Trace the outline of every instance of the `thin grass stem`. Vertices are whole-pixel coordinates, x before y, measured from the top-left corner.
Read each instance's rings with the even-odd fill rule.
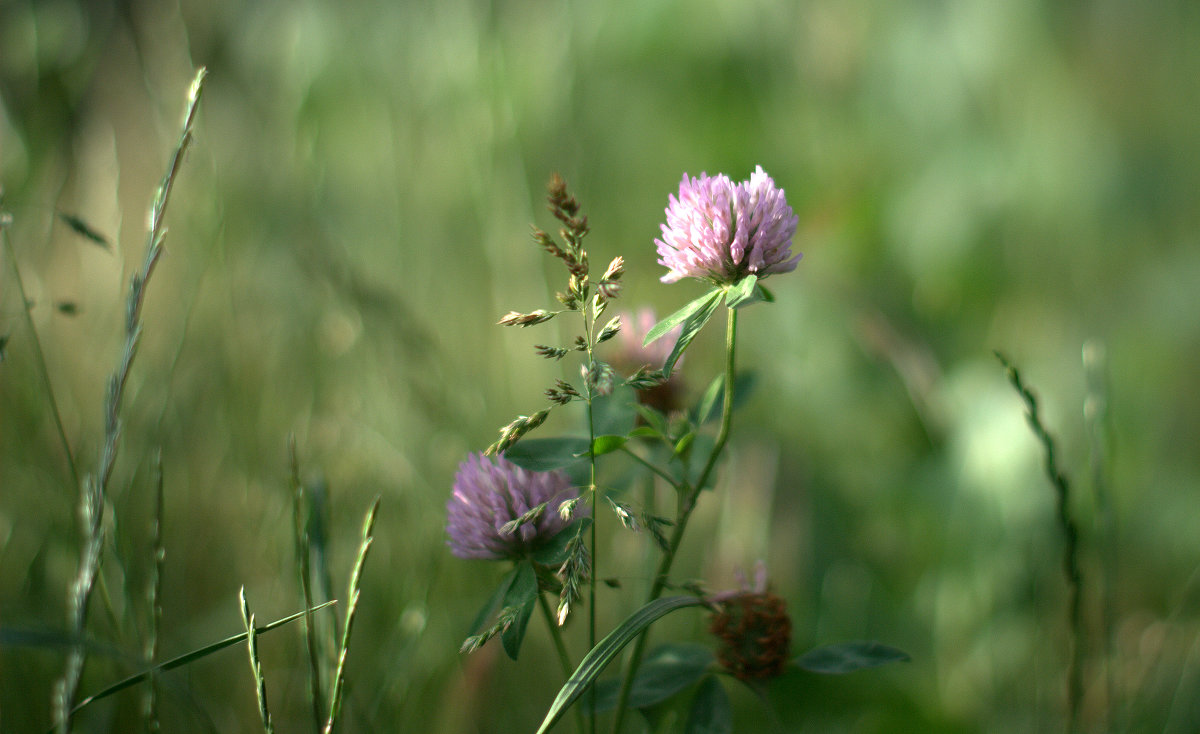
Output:
[[[569,679],[574,671],[574,666],[571,661],[560,629],[556,622],[554,614],[541,591],[537,595],[538,602],[552,639],[560,665],[563,671],[564,679]],[[585,730],[585,723],[583,709],[575,706],[576,722],[577,730],[582,734]]]
[[[249,659],[252,672],[256,686],[256,693],[260,717],[266,734],[273,734],[274,730],[271,716],[268,707],[265,680],[262,673],[262,667],[257,644],[257,635],[254,615],[251,612],[245,594],[245,590],[242,586],[239,592],[241,611],[245,627]]]
[[[163,540],[164,510],[164,487],[161,449],[155,459],[155,510],[151,533],[153,561],[147,586],[146,598],[150,616],[143,651],[143,662],[148,667],[152,667],[158,654],[159,631],[162,614],[161,594],[163,573],[165,568],[165,548]],[[143,715],[145,730],[150,734],[156,734],[162,729],[158,717],[157,692],[157,676],[152,672],[143,699]]]
[[[81,488],[80,510],[85,531],[79,571],[71,587],[70,604],[70,628],[75,636],[82,639],[86,628],[88,604],[97,577],[103,540],[103,512],[107,490],[115,463],[120,435],[120,409],[125,388],[137,350],[142,328],[140,317],[148,282],[161,255],[165,234],[164,217],[174,183],[193,135],[193,128],[206,70],[200,68],[189,89],[181,135],[154,198],[150,211],[146,253],[141,269],[132,276],[126,303],[125,326],[125,345],[116,370],[109,380],[104,403],[104,439],[96,475],[85,480]],[[69,654],[65,672],[55,687],[53,703],[55,725],[61,734],[67,734],[71,727],[71,716],[86,655],[86,647],[77,646]]]
[[[1082,576],[1079,561],[1079,529],[1070,509],[1070,496],[1068,480],[1058,467],[1055,443],[1041,420],[1036,397],[1024,383],[1017,368],[998,350],[996,356],[1005,369],[1008,379],[1025,404],[1027,422],[1044,450],[1043,469],[1055,490],[1057,502],[1057,517],[1064,540],[1063,568],[1069,592],[1068,613],[1071,653],[1067,674],[1068,713],[1067,732],[1077,732],[1083,695],[1082,665],[1083,661]]]
[[[288,440],[294,515],[295,549],[305,610],[313,607],[311,580],[311,552],[306,517],[306,496],[300,474],[294,433]],[[315,625],[310,613],[306,613],[303,620],[305,639],[309,665],[309,692],[312,709],[314,732],[319,734],[325,719],[322,709],[323,697],[321,678],[321,665],[319,661]]]
[[[680,486],[680,482],[664,470],[650,462],[626,446],[622,446],[619,450],[629,456],[652,472],[666,481],[673,487],[678,490]]]
[[[335,731],[341,712],[345,680],[346,662],[349,650],[352,629],[356,614],[360,593],[360,581],[366,558],[374,539],[372,533],[381,499],[376,497],[364,520],[359,550],[348,587],[348,605],[342,633],[336,671],[333,679],[328,718],[324,730],[324,734],[331,734]]]
[[[601,514],[598,500],[596,458],[594,451],[595,439],[594,403],[595,397],[595,389],[589,378],[585,378],[586,412],[589,441],[588,455],[589,461],[589,483],[588,492],[592,508],[592,521],[589,527],[589,550],[591,558],[589,581],[588,650],[595,649],[597,641],[597,616],[596,612],[598,565],[598,537],[597,528]],[[594,305],[580,308],[583,319],[589,377],[594,369],[594,358],[595,338],[593,332],[595,321]],[[595,687],[591,686],[587,692],[588,708],[588,728],[584,731],[593,734],[597,731],[597,716],[595,708]]]

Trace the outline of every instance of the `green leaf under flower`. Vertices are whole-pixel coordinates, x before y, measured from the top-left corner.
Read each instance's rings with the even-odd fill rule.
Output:
[[[504,606],[518,608],[520,612],[516,619],[501,635],[504,650],[513,661],[517,660],[519,652],[536,599],[538,588],[536,573],[531,563],[523,561],[517,568],[515,577],[504,598]]]
[[[679,310],[658,323],[647,334],[644,345],[648,345],[682,323],[681,333],[670,354],[665,361],[662,370],[664,378],[669,378],[675,365],[691,342],[711,318],[724,295],[725,291],[719,288],[715,288],[706,294],[694,300]]]

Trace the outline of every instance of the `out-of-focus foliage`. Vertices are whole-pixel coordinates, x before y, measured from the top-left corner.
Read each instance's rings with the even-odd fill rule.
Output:
[[[674,310],[701,292],[695,284],[659,285],[652,240],[682,173],[725,172],[740,180],[762,163],[800,216],[798,271],[770,281],[778,302],[745,311],[740,365],[758,372],[758,389],[735,419],[733,454],[718,492],[705,497],[677,573],[730,587],[732,567],[767,558],[776,592],[788,600],[798,652],[819,643],[873,637],[908,651],[913,663],[845,678],[792,677],[772,693],[785,726],[842,731],[1020,731],[1061,726],[1068,650],[1060,538],[1038,451],[991,349],[1008,352],[1041,395],[1071,480],[1083,541],[1087,638],[1083,724],[1094,731],[1196,731],[1199,445],[1200,141],[1200,14],[1191,2],[745,2],[273,1],[94,2],[6,0],[0,4],[0,180],[11,240],[70,445],[82,472],[96,467],[104,383],[117,359],[125,279],[143,253],[144,215],[164,166],[194,66],[210,68],[197,134],[168,213],[167,250],[148,292],[142,348],[129,388],[104,561],[105,592],[93,599],[92,637],[136,658],[146,626],[153,455],[162,448],[166,493],[163,656],[182,653],[239,631],[237,591],[243,584],[260,620],[298,609],[285,436],[295,431],[306,478],[327,488],[326,552],[339,597],[355,553],[358,523],[374,493],[383,497],[349,664],[345,727],[360,731],[520,731],[536,726],[559,684],[542,631],[515,665],[489,647],[462,661],[455,652],[500,568],[452,559],[444,547],[444,505],[457,462],[494,440],[496,427],[538,406],[557,369],[529,347],[548,335],[494,327],[504,312],[546,307],[560,276],[527,235],[530,221],[550,226],[540,200],[548,173],[561,170],[590,217],[593,262],[626,257],[624,305]],[[7,253],[0,274],[0,334],[9,336],[0,365],[0,626],[62,630],[77,551],[76,497]],[[164,731],[251,731],[257,716],[250,670],[233,650],[161,678]],[[0,728],[45,731],[61,648],[0,648]],[[259,640],[277,729],[298,732],[307,718],[304,641],[294,629]],[[1089,442],[1081,349],[1090,339],[1107,353],[1099,441]],[[630,589],[641,588],[645,541],[614,530],[599,558]],[[89,709],[86,731],[129,730],[140,703],[134,694]],[[682,370],[697,396],[715,373],[718,337],[698,339]],[[95,653],[84,676],[84,695],[137,669],[134,659]],[[740,731],[769,719],[753,696],[734,693]],[[669,633],[703,640],[704,621],[696,614]],[[610,627],[633,603],[614,592],[605,611]],[[72,216],[108,240],[109,250],[78,234]]]

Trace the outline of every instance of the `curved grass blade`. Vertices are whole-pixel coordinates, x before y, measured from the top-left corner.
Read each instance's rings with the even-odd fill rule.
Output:
[[[163,672],[186,665],[232,645],[247,641],[246,631],[238,634],[190,652],[149,668],[122,680],[80,701],[71,711],[72,716],[91,703],[105,698],[148,679],[151,675]],[[255,627],[255,633],[259,636],[302,618],[306,615],[326,608],[336,604],[338,600],[331,600],[310,609],[299,612],[265,625]]]
[[[586,655],[570,678],[561,689],[538,729],[537,734],[544,734],[562,717],[565,712],[594,682],[610,661],[632,640],[653,622],[673,611],[687,607],[705,605],[705,600],[692,596],[675,596],[658,599],[644,606],[628,618],[601,641]]]

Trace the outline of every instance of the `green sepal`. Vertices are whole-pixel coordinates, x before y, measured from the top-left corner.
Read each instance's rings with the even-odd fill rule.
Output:
[[[648,425],[644,425],[636,428],[628,434],[628,438],[658,438],[662,436],[662,433],[658,430]]]
[[[732,709],[727,693],[716,676],[710,676],[704,680],[692,701],[685,727],[684,734],[732,734],[733,728]]]
[[[736,308],[755,302],[755,288],[758,278],[758,276],[752,273],[745,276],[726,291],[726,303],[729,308]]]
[[[623,435],[603,435],[598,437],[593,441],[592,448],[592,456],[599,456],[620,450],[628,440],[627,436]]]
[[[645,427],[651,427],[656,435],[661,436],[666,436],[669,432],[669,430],[665,416],[658,410],[649,406],[638,403],[634,405],[638,413],[642,418],[646,425]],[[629,434],[633,436],[634,432]]]
[[[692,446],[695,440],[696,436],[695,432],[690,431],[676,441],[672,452],[676,456],[685,456]]]
[[[594,682],[607,665],[630,641],[651,624],[665,615],[682,608],[705,605],[703,600],[693,596],[674,596],[655,600],[642,607],[611,632],[588,653],[568,680],[560,690],[536,733],[545,734],[563,715],[566,711]]]
[[[900,650],[875,641],[854,641],[827,645],[815,648],[794,659],[791,663],[808,672],[823,674],[844,674],[875,667],[894,662],[908,662],[912,657]]]
[[[773,294],[762,286],[756,274],[749,274],[727,291],[726,304],[731,308],[738,309],[759,302],[771,303],[775,301]]]
[[[538,590],[536,573],[531,563],[522,561],[515,570],[516,574],[504,598],[504,606],[518,608],[519,613],[516,619],[501,635],[504,650],[513,661],[517,660],[519,652],[536,599]]]

